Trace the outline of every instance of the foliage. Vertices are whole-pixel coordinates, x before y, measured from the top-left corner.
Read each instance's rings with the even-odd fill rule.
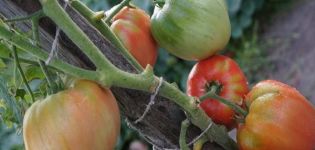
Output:
[[[24,84],[23,84],[21,76],[17,69],[16,64],[12,56],[12,48],[7,46],[2,40],[0,43],[0,62],[2,62],[0,69],[0,114],[1,118],[0,123],[0,149],[12,149],[16,150],[22,148],[22,136],[16,134],[17,131],[21,132],[21,127],[24,113],[29,106],[32,102],[30,94],[27,91]],[[31,88],[36,99],[40,99],[46,96],[48,87],[45,77],[43,73],[38,65],[32,64],[21,63],[26,78]],[[18,56],[21,58],[32,58],[31,56],[23,52],[18,50]],[[51,77],[58,83],[60,82],[60,78],[56,75]]]
[[[250,26],[252,24],[254,15],[263,5],[264,4],[264,0],[227,0],[227,3],[229,7],[229,12],[232,28],[232,38],[236,39],[241,37],[243,34],[244,30]]]
[[[13,143],[22,144],[21,136],[16,136],[14,131],[16,131],[19,127],[14,125],[20,121],[21,121],[21,117],[29,105],[30,103],[30,95],[26,90],[12,58],[10,49],[4,46],[4,43],[0,43],[0,56],[6,59],[0,59],[0,76],[2,77],[0,85],[0,92],[6,91],[10,94],[8,99],[4,94],[0,93],[0,115],[5,119],[0,121],[0,149],[10,149],[7,147],[1,147],[7,145],[1,143]],[[227,0],[232,27],[232,35],[235,40],[229,46],[230,51],[234,52],[236,59],[249,78],[250,82],[256,81],[259,77],[252,75],[257,73],[263,65],[265,61],[261,49],[257,43],[256,30],[254,35],[247,34],[243,31],[247,28],[250,27],[253,21],[253,15],[260,9],[264,2],[264,0]],[[160,48],[157,65],[155,66],[155,71],[158,76],[163,76],[166,80],[177,83],[180,88],[185,91],[187,76],[195,62],[184,61],[171,55],[164,50]],[[34,93],[36,98],[44,98],[47,94],[47,83],[44,79],[44,75],[37,65],[29,64],[21,64],[26,74],[26,77]],[[120,1],[112,0],[84,0],[89,6],[95,10],[107,10],[112,6],[118,3]],[[116,149],[122,149],[130,139],[139,138],[137,134],[129,130],[125,124],[122,127],[122,133]],[[153,8],[151,2],[147,0],[133,0],[133,3],[150,13],[152,13]],[[60,78],[55,74],[51,77],[56,81],[60,83]],[[31,58],[32,57],[19,51],[19,56]],[[13,106],[21,106],[19,110]],[[6,126],[12,127],[9,130]],[[16,148],[17,149],[21,148],[21,146]],[[242,44],[235,44],[239,42]],[[245,35],[245,37],[239,38]],[[13,142],[8,142],[13,140]]]
[[[258,73],[267,66],[272,68],[272,64],[268,64],[268,62],[264,56],[266,55],[263,46],[259,44],[258,39],[258,26],[257,24],[249,30],[245,34],[241,39],[234,41],[233,41],[229,44],[228,49],[226,52],[227,54],[232,56],[237,62],[245,74],[247,78],[250,85],[258,81],[263,78],[263,74]]]
[[[6,125],[2,124],[4,123],[0,121],[0,149],[3,150],[22,150],[23,148],[23,144],[22,138],[20,133],[16,133],[17,131],[21,131],[16,129],[18,128],[14,127],[16,126],[10,128],[6,127]]]

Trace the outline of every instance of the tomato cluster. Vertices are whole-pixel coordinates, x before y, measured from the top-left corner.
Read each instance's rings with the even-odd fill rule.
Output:
[[[200,107],[215,123],[223,125],[228,129],[238,128],[237,140],[240,149],[248,150],[273,149],[293,149],[310,150],[315,148],[315,108],[295,89],[277,81],[267,80],[259,83],[249,91],[246,77],[236,62],[230,58],[217,53],[225,47],[229,40],[231,29],[226,4],[221,0],[180,0],[166,0],[164,6],[156,6],[154,13],[150,21],[150,16],[140,9],[135,7],[125,7],[118,12],[111,21],[111,29],[122,43],[142,66],[150,65],[154,66],[156,61],[158,44],[179,58],[198,61],[190,72],[187,83],[187,95],[199,98],[209,92],[213,93],[241,107],[249,113],[247,115],[239,114],[232,108],[214,98],[208,98],[200,103]],[[75,82],[74,86],[69,89],[47,97],[46,99],[35,103],[28,109],[24,119],[23,133],[26,149],[32,150],[43,149],[90,149],[97,150],[114,148],[120,127],[120,119],[118,107],[115,99],[110,90],[103,88],[91,81],[80,80]],[[239,123],[236,118],[240,118],[244,121]]]
[[[159,45],[178,57],[188,60],[196,60],[198,61],[191,71],[188,78],[187,85],[187,94],[191,96],[198,97],[204,96],[206,93],[211,92],[228,101],[232,102],[245,110],[246,114],[237,114],[232,108],[216,99],[209,98],[201,102],[200,106],[215,123],[223,125],[230,129],[237,127],[238,131],[237,137],[239,148],[244,150],[281,149],[300,149],[306,150],[315,149],[315,107],[297,91],[291,87],[277,81],[268,80],[260,82],[250,91],[249,91],[245,75],[235,61],[228,57],[216,54],[225,47],[230,37],[230,24],[224,2],[219,0],[184,1],[173,1],[169,0],[162,7],[156,6],[152,19],[152,32]]]

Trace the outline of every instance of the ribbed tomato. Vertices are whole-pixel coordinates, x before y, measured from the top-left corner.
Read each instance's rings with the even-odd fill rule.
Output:
[[[218,88],[217,93],[218,95],[234,102],[239,105],[242,105],[243,99],[248,91],[247,80],[242,71],[234,60],[225,56],[220,55],[216,55],[201,61],[196,64],[191,71],[188,78],[187,85],[187,91],[188,95],[198,97],[202,96],[208,92],[209,92],[212,85],[216,85]],[[230,129],[236,126],[236,123],[234,118],[235,112],[231,108],[226,105],[222,103],[212,99],[208,99],[203,101],[200,105],[207,114],[216,123],[224,125],[229,129]]]
[[[295,89],[289,86],[279,82],[271,80],[267,80],[259,83],[254,87],[246,97],[246,100],[249,106],[249,113],[245,119],[245,123],[239,125],[237,137],[239,148],[243,150],[315,150],[315,107]]]
[[[142,66],[142,67],[146,67],[147,63],[154,67],[157,57],[157,45],[153,38],[151,34],[150,27],[150,16],[142,10],[138,8],[133,8],[125,7],[113,18],[113,22],[111,26],[112,30],[130,52]]]
[[[224,49],[230,39],[231,31],[231,27],[225,0],[165,0],[165,4],[162,6],[156,5],[154,12],[151,18],[151,27],[153,36],[159,45],[164,48],[177,57],[187,60],[195,60],[199,61],[207,58]]]
[[[94,82],[83,80],[76,82],[72,88],[47,97],[46,99],[35,102],[27,111],[24,118],[23,133],[26,150],[64,150],[68,149],[77,150],[111,150],[114,148],[120,129],[120,118],[118,106],[115,99],[110,90],[102,88]]]

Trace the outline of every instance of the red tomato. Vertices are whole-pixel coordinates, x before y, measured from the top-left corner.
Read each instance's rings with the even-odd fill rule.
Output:
[[[237,104],[242,105],[243,99],[245,95],[248,91],[247,81],[242,71],[239,67],[236,62],[229,58],[225,56],[220,55],[216,55],[204,60],[199,62],[194,66],[189,75],[187,83],[187,91],[188,95],[198,97],[202,96],[208,92],[211,84],[215,84],[220,87],[216,94],[229,100],[231,100]],[[200,105],[207,114],[216,123],[224,125],[229,129],[235,127],[236,123],[234,118],[235,112],[230,108],[226,105],[216,100],[208,99],[203,101]]]
[[[138,8],[133,8],[125,7],[113,18],[113,22],[111,26],[111,29],[122,42],[124,45],[136,59],[142,66],[142,67],[146,67],[147,63],[154,67],[157,57],[157,45],[153,38],[151,34],[150,27],[150,17],[142,10]]]
[[[271,80],[267,80],[259,83],[254,87],[246,97],[246,101],[248,101],[249,107],[249,113],[245,119],[245,123],[239,125],[237,137],[239,148],[243,150],[315,150],[315,110],[314,106],[294,88],[279,82]]]
[[[74,87],[56,94],[48,96],[45,100],[41,100],[34,103],[27,111],[24,118],[23,127],[23,134],[26,150],[62,150],[66,149],[81,150],[110,150],[114,149],[120,130],[120,118],[118,106],[116,101],[110,90],[101,88],[100,86],[90,81],[82,80],[75,83]]]

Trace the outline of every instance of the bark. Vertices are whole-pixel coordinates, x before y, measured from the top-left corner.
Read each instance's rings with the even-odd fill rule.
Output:
[[[133,123],[143,112],[149,101],[150,93],[122,88],[116,87],[112,87],[111,89],[118,101],[121,113],[126,119],[130,127],[134,128],[136,130],[153,145],[162,148],[177,148],[179,137],[181,121],[185,119],[185,115],[176,104],[165,98],[161,97],[157,97],[155,103],[148,114],[143,121],[137,124]],[[70,7],[67,7],[67,11],[73,20],[89,37],[111,62],[119,68],[126,71],[136,73],[134,67],[130,64],[127,61],[116,49],[106,37],[104,37],[94,28],[77,12]],[[94,69],[94,66],[88,59],[64,34],[61,34],[59,48],[58,57],[69,63],[88,69]],[[26,15],[34,12],[40,9],[40,3],[36,0],[0,0],[0,14],[6,18],[12,18]],[[45,50],[49,51],[53,40],[55,29],[56,28],[53,22],[47,18],[41,20],[40,39],[41,45]],[[199,134],[201,130],[192,126],[188,132],[189,137],[187,141],[189,141]],[[31,27],[28,21],[24,23],[16,23],[17,27],[24,31],[29,31]],[[219,147],[214,144],[207,144],[206,149]]]

